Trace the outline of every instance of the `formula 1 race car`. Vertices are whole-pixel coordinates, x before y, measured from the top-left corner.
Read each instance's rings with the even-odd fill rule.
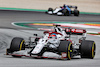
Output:
[[[44,36],[42,37],[38,37],[38,35],[36,34],[34,34],[35,38],[33,37],[29,37],[29,39],[30,40],[26,41],[22,38],[18,37],[13,38],[11,42],[10,48],[7,49],[7,51],[6,55],[10,55],[14,57],[20,57],[24,56],[27,57],[42,58],[47,58],[62,59],[67,59],[69,60],[75,56],[80,55],[82,59],[83,58],[89,58],[93,59],[95,55],[96,50],[96,46],[95,42],[90,40],[86,40],[86,31],[85,29],[81,29],[68,27],[62,27],[59,25],[55,25],[53,31],[44,31]]]
[[[68,16],[72,14],[74,14],[74,16],[79,16],[79,10],[77,10],[77,6],[72,6],[63,4],[65,5],[58,7],[53,10],[53,8],[49,8],[48,11],[46,11],[47,14],[54,15],[52,14],[56,15],[61,16],[61,15]],[[75,8],[74,9],[74,10],[71,9]]]

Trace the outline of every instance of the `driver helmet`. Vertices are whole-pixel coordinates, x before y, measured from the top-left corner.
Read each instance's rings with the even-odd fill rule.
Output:
[[[49,38],[53,39],[57,39],[57,37],[55,33],[52,33]]]
[[[66,8],[66,5],[64,3],[63,7]]]

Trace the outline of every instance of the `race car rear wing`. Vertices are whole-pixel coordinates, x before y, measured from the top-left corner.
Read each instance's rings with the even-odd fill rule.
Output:
[[[85,29],[79,29],[69,28],[65,28],[65,30],[66,34],[73,35],[82,35],[87,32],[86,31]]]
[[[65,30],[66,34],[77,35],[82,35],[86,34],[86,30],[84,29],[75,28],[71,27],[66,27],[59,25],[53,25],[57,27],[62,27],[63,30]]]

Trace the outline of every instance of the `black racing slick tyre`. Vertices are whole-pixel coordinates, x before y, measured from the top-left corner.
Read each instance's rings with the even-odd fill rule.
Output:
[[[24,42],[25,42],[23,38],[17,37],[16,37],[12,39],[10,47],[10,51],[12,52],[16,51],[25,50],[25,46]]]
[[[48,9],[49,10],[44,13],[52,15],[53,13],[53,9],[52,8],[48,8]]]
[[[87,40],[83,40],[85,41],[82,41],[82,43],[80,47],[81,54],[81,58],[88,58],[93,59],[95,55],[96,49],[96,45],[94,41]]]
[[[69,16],[69,11],[67,9],[63,9],[65,10],[62,10],[62,12],[64,15],[65,16]]]
[[[53,8],[49,8],[48,11],[53,11]]]
[[[74,16],[79,16],[79,10],[75,9],[74,12]]]
[[[64,40],[62,41],[61,41],[59,45],[58,50],[61,55],[62,52],[66,52],[67,54],[67,59],[70,60],[72,56],[72,43],[69,41]]]

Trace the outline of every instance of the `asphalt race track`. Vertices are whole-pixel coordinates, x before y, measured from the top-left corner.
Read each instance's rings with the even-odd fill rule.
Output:
[[[100,15],[83,15],[83,14],[78,17],[72,16],[59,16],[53,15],[55,16],[44,14],[46,13],[40,12],[27,12],[11,11],[2,11],[4,10],[0,11],[0,67],[100,67],[100,37],[97,36],[87,35],[87,39],[90,40],[94,40],[96,43],[96,55],[94,59],[81,59],[80,56],[78,56],[70,60],[63,60],[47,59],[38,59],[22,57],[23,58],[14,58],[10,56],[6,56],[4,55],[6,51],[6,48],[8,48],[10,44],[12,38],[15,37],[22,37],[27,40],[28,38],[29,37],[33,35],[33,33],[41,34],[38,36],[42,36],[41,32],[44,32],[42,31],[38,31],[30,29],[18,27],[16,27],[10,24],[13,22],[18,22],[23,21],[27,22],[31,21],[29,22],[33,21],[31,22],[38,21],[57,21],[74,22],[100,22]],[[96,29],[91,29],[94,30]]]
[[[44,14],[46,13],[40,12],[25,12],[11,11],[0,11],[0,27],[7,27],[12,28],[16,28],[16,27],[11,25],[12,22],[27,21],[65,21],[69,22],[67,21],[74,22],[100,22],[100,15],[80,15],[79,17],[73,16],[59,16],[53,15],[55,16]]]

